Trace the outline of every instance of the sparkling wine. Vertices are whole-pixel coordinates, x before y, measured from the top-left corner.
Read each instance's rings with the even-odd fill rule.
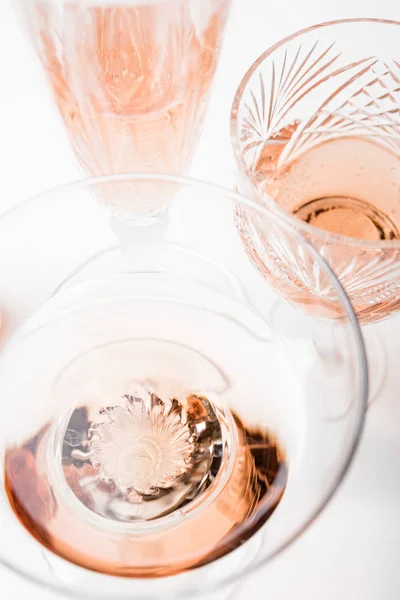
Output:
[[[300,431],[303,423],[297,381],[290,354],[277,340],[271,341],[265,320],[234,299],[227,315],[220,308],[226,297],[202,285],[171,279],[128,274],[85,281],[74,278],[41,307],[4,350],[3,391],[24,407],[12,433],[5,431],[1,452],[4,471],[4,485],[10,522],[16,518],[42,546],[68,561],[97,572],[126,576],[164,576],[185,571],[223,556],[246,541],[274,514],[286,489],[288,458],[295,449],[292,433],[294,421]],[[284,409],[280,408],[280,399],[285,398]]]
[[[264,146],[256,167],[256,177],[266,177],[265,192],[275,200],[279,206],[296,217],[321,229],[332,233],[370,241],[399,239],[400,223],[400,157],[391,152],[383,146],[364,138],[337,137],[309,149],[288,164],[284,160],[282,168],[279,160],[287,144],[296,130],[296,124],[281,131]]]
[[[223,31],[229,6],[229,0],[192,0],[128,1],[98,3],[87,0],[36,0],[21,5],[28,20],[29,30],[51,85],[59,109],[66,125],[72,145],[82,165],[93,175],[136,172],[156,172],[181,173],[189,163],[199,134],[206,107],[208,93],[217,63]]]
[[[269,139],[262,148],[251,175],[253,185],[275,201],[284,211],[320,230],[301,232],[329,263],[339,278],[362,320],[376,320],[399,308],[400,280],[398,274],[399,251],[395,244],[382,247],[373,244],[384,241],[395,242],[400,239],[400,157],[385,139],[332,135],[320,143],[310,143],[306,133],[299,130],[300,122],[295,122]],[[319,270],[307,266],[293,248],[288,248],[284,238],[276,239],[272,233],[264,247],[275,265],[280,264],[287,281],[281,280],[278,286],[293,300],[311,304],[316,294],[335,313],[336,291],[326,284]],[[270,269],[266,260],[261,268]],[[347,236],[347,240],[334,236]]]
[[[246,427],[237,415],[220,409],[205,397],[192,394],[183,399],[161,399],[144,386],[139,385],[135,395],[127,395],[108,407],[83,406],[75,409],[66,422],[49,424],[19,447],[9,448],[5,456],[5,487],[10,504],[21,522],[34,537],[51,551],[80,566],[103,573],[127,576],[166,576],[209,562],[237,547],[253,534],[271,515],[283,495],[287,475],[285,457],[277,442],[267,431]],[[246,520],[246,530],[239,529]]]

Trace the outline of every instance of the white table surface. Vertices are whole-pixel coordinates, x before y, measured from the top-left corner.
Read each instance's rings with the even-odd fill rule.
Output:
[[[298,542],[266,569],[244,583],[236,597],[241,600],[252,597],[277,600],[397,600],[400,596],[400,404],[398,391],[400,384],[400,370],[396,359],[400,357],[400,317],[381,324],[380,328],[391,349],[385,391],[370,409],[361,446],[348,476],[333,500],[318,520]],[[38,64],[14,17],[11,7],[13,0],[0,0],[0,155],[1,177],[0,212],[39,191],[80,176],[60,122],[49,95]],[[233,180],[233,163],[229,137],[229,111],[234,92],[243,74],[254,59],[271,44],[293,31],[314,23],[338,18],[363,16],[400,19],[399,0],[337,0],[330,4],[316,0],[233,0],[233,7],[203,138],[193,168],[193,175],[231,187]],[[50,600],[56,596],[30,585],[0,567],[0,600],[19,600],[28,596],[32,600]]]

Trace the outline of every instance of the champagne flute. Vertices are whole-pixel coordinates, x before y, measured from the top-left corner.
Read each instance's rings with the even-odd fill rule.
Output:
[[[208,102],[210,88],[218,61],[230,0],[19,0],[19,8],[50,85],[56,103],[65,124],[71,144],[81,166],[92,176],[139,172],[182,174],[189,167],[201,130]],[[137,206],[138,214],[152,214],[164,208],[160,202],[150,204],[143,199]],[[124,194],[129,200],[129,188]]]

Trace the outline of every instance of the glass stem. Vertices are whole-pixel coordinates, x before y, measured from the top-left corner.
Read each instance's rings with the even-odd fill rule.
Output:
[[[368,324],[362,326],[362,333],[365,345],[370,376],[369,377],[369,386],[370,384],[368,405],[370,406],[379,396],[383,390],[387,377],[387,359],[385,343],[383,338],[373,325]]]
[[[121,249],[122,270],[126,272],[134,272],[139,273],[154,272],[160,270],[160,263],[162,248],[168,226],[168,212],[164,211],[153,216],[143,217],[133,217],[122,212],[114,213],[111,226],[119,240]]]

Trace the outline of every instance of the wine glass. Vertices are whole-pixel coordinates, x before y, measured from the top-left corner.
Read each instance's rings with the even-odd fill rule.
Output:
[[[0,503],[0,562],[26,578],[75,598],[122,599],[191,598],[223,590],[278,555],[309,526],[331,498],[351,463],[364,424],[367,390],[367,371],[362,338],[350,303],[328,266],[311,246],[280,218],[251,200],[217,186],[173,176],[137,174],[90,179],[55,189],[16,207],[0,219],[1,295],[5,312],[0,363],[0,388],[3,405],[0,433],[2,477]],[[256,224],[254,232],[262,238],[272,224],[294,243],[335,292],[343,313],[340,325],[295,307],[287,314],[286,331],[272,327],[266,318],[271,307],[284,301],[265,282],[246,255],[237,228],[238,213],[245,208]],[[142,220],[142,229],[137,228],[135,207],[142,194],[149,198],[176,195],[160,221]],[[120,201],[119,186],[130,190],[132,205]],[[115,203],[103,200],[115,193]]]
[[[276,212],[314,246],[332,268],[345,289],[361,323],[373,323],[396,313],[400,305],[400,67],[397,49],[400,23],[373,19],[353,19],[318,25],[299,32],[276,44],[256,60],[240,83],[233,103],[231,125],[233,145],[238,167],[238,190],[253,196]],[[341,307],[337,304],[335,290],[321,282],[318,269],[307,261],[288,237],[274,231],[274,224],[261,245],[255,247],[249,220],[243,215],[240,226],[260,269],[276,288],[293,301],[309,305],[322,301],[332,316],[341,317]],[[363,326],[372,373],[371,380],[376,394],[385,378],[384,346],[374,328]]]
[[[92,176],[137,172],[183,173],[189,166],[200,134],[208,101],[210,88],[218,61],[221,43],[231,0],[70,0],[19,0],[18,8],[43,67],[79,163]]]

